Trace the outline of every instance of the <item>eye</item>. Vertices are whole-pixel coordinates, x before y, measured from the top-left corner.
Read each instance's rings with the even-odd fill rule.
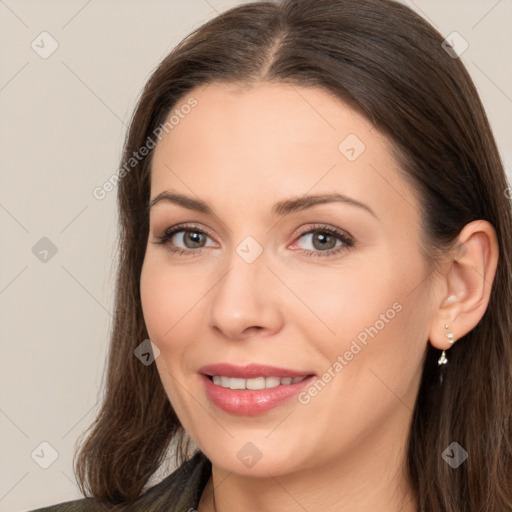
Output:
[[[157,236],[155,244],[167,244],[172,252],[184,254],[198,253],[197,249],[201,249],[206,246],[206,240],[211,237],[208,232],[193,225],[178,225],[164,231],[161,235]],[[175,244],[182,244],[181,246]]]
[[[307,240],[307,247],[297,248],[308,257],[322,257],[334,255],[354,247],[354,239],[349,235],[335,228],[325,225],[319,225],[302,232],[293,244],[292,248],[296,249],[297,241],[302,239]],[[205,242],[213,237],[207,231],[194,225],[186,225],[182,224],[167,229],[160,235],[156,237],[155,244],[163,245],[167,244],[170,251],[182,255],[197,255],[201,253],[201,249],[208,247]]]
[[[324,225],[316,226],[300,234],[298,240],[304,239],[308,241],[305,248],[298,248],[302,251],[305,251],[307,256],[316,257],[321,257],[333,255],[349,249],[354,246],[354,242],[353,238],[337,229]],[[295,241],[294,245],[298,244]]]

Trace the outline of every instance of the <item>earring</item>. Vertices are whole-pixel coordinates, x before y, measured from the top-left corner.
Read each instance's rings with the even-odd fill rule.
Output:
[[[443,350],[441,355],[439,359],[438,360],[438,366],[440,366],[445,365],[448,361],[445,351]]]
[[[446,356],[446,352],[447,351],[443,350],[441,355],[438,360],[438,366],[440,366],[444,365],[448,363],[448,360]],[[448,332],[444,335],[448,338],[451,345],[455,342],[454,336],[452,332]],[[449,329],[449,325],[445,325],[445,329]]]
[[[449,332],[444,335],[449,339],[450,344],[453,344],[455,341],[454,336],[452,332]],[[450,327],[447,325],[445,325],[445,329],[447,329]]]

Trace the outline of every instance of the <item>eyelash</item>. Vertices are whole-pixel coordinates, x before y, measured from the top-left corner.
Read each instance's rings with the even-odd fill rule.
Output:
[[[299,233],[296,239],[297,240],[306,235],[313,233],[326,233],[336,237],[344,244],[336,248],[323,251],[314,250],[298,249],[308,257],[326,257],[334,255],[346,250],[353,248],[355,244],[353,238],[348,236],[336,229],[326,225],[317,225]],[[213,238],[208,231],[191,224],[181,224],[165,230],[161,235],[156,237],[157,241],[153,242],[158,245],[164,245],[176,234],[182,231],[198,233],[206,235]],[[169,246],[170,251],[179,255],[197,256],[205,247],[194,249],[185,249],[178,247]]]

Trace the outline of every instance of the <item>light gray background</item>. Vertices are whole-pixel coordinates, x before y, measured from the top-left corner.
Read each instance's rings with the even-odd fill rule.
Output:
[[[21,511],[81,497],[74,481],[72,458],[76,438],[91,423],[97,409],[111,320],[115,269],[113,254],[117,228],[116,191],[97,201],[91,193],[117,170],[127,124],[144,83],[160,60],[191,30],[227,8],[244,2],[234,0],[108,1],[91,0],[45,1],[0,0],[0,160],[2,164],[0,207],[2,250],[0,273],[0,293],[2,356],[0,360],[0,426],[1,432],[0,511]],[[512,72],[508,55],[512,44],[512,0],[404,0],[446,35],[456,30],[470,43],[462,58],[479,88],[511,180]],[[57,254],[42,263],[31,250],[42,237],[48,237],[57,248]],[[51,56],[44,60],[31,47],[32,42],[49,49],[49,40],[41,44],[42,31],[48,31],[60,46]],[[59,455],[49,469],[42,469],[35,461],[48,462],[52,451],[39,444],[46,441]]]

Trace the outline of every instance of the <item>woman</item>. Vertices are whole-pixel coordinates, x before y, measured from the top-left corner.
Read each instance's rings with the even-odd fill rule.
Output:
[[[110,510],[223,511],[231,510],[500,511],[512,509],[511,410],[512,394],[512,221],[505,174],[484,110],[464,66],[435,30],[405,6],[388,0],[286,0],[250,3],[225,12],[196,30],[165,58],[146,85],[131,123],[119,176],[120,250],[115,316],[104,405],[76,459],[76,474],[86,499],[43,509],[50,511]],[[180,468],[148,491],[146,483],[174,447]]]

